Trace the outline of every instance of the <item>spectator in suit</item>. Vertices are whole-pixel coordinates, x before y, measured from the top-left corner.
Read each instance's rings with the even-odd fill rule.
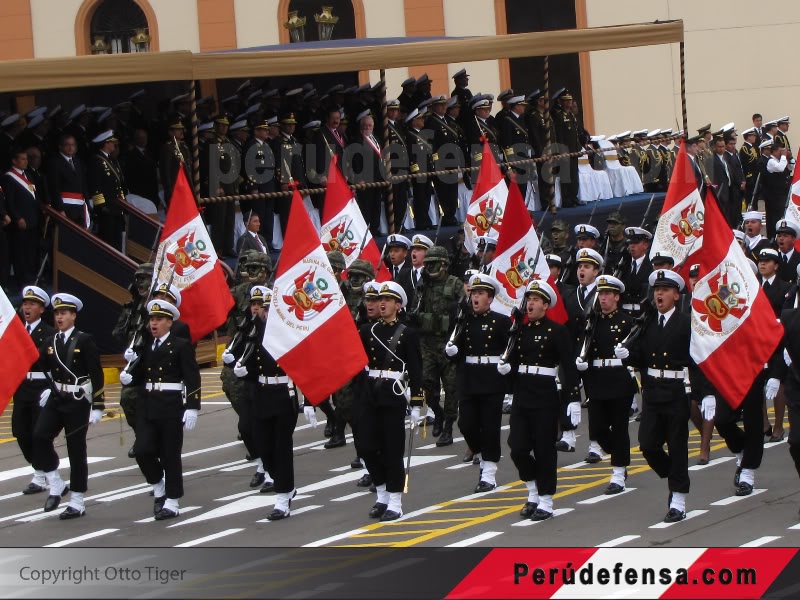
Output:
[[[255,250],[262,253],[269,253],[269,248],[266,239],[258,233],[261,225],[258,213],[250,211],[247,223],[247,230],[239,239],[237,243],[237,255],[240,256],[249,250]]]
[[[718,204],[729,224],[733,228],[737,228],[740,224],[740,211],[738,221],[735,218],[730,189],[732,185],[732,178],[731,171],[724,157],[726,152],[724,139],[721,136],[714,139],[713,151],[714,151],[712,174],[711,172],[712,184],[715,189]]]
[[[736,220],[730,225],[735,228],[741,225],[742,208],[741,208],[746,186],[744,170],[736,147],[737,139],[734,131],[729,131],[724,138],[726,152],[723,156],[727,163],[731,179],[730,197],[731,201],[731,218]]]
[[[5,193],[7,213],[10,218],[9,235],[9,244],[17,282],[20,287],[36,279],[36,261],[38,250],[38,237],[41,209],[36,187],[28,176],[28,155],[24,149],[18,149],[12,152],[12,168],[0,178],[0,184]]]
[[[381,146],[374,134],[374,120],[369,109],[358,115],[359,132],[348,148],[346,155],[349,163],[346,167],[347,178],[353,183],[374,183],[382,180],[382,169]],[[356,194],[357,202],[367,224],[373,236],[379,235],[381,210],[385,188],[377,188],[357,189]]]
[[[85,166],[81,158],[77,157],[78,147],[75,137],[70,134],[65,134],[60,137],[59,148],[59,153],[48,162],[47,175],[49,202],[54,209],[81,226],[88,228],[89,224],[89,215],[86,203],[87,187]]]
[[[128,184],[130,193],[144,197],[157,205],[159,200],[158,191],[157,163],[148,146],[148,130],[137,128],[133,135],[133,143],[127,150],[123,158],[123,168],[125,180]]]

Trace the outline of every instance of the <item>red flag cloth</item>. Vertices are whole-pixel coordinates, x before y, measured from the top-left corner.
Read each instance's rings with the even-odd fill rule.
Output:
[[[0,362],[0,415],[5,410],[9,403],[11,398],[25,377],[30,368],[39,359],[39,352],[2,288],[0,288],[0,354],[3,358]]]
[[[670,254],[675,260],[675,265],[682,267],[676,270],[683,273],[688,271],[688,266],[697,261],[689,261],[690,255],[700,250],[703,246],[704,234],[704,213],[703,200],[697,188],[692,160],[687,154],[685,144],[681,143],[667,191],[661,214],[654,235],[650,253],[651,261],[656,252]]]
[[[504,215],[504,225],[499,236],[496,254],[492,262],[491,275],[500,282],[502,287],[492,304],[492,309],[503,314],[510,315],[514,306],[519,305],[529,282],[534,279],[545,280],[553,287],[558,298],[556,305],[548,311],[548,317],[562,324],[567,322],[567,313],[555,281],[551,277],[545,254],[539,251],[539,239],[516,182],[512,182],[508,194]]]
[[[158,277],[160,282],[168,282],[174,272],[172,282],[180,291],[182,298],[180,309],[181,318],[190,328],[192,341],[196,342],[225,322],[234,300],[229,290],[224,272],[218,262],[218,258],[205,225],[201,217],[183,169],[179,169],[161,237],[156,264],[161,263],[161,255],[165,257]]]
[[[357,330],[326,254],[307,213],[299,193],[295,189],[281,258],[273,291],[273,297],[265,328],[263,345],[313,405],[318,404],[353,378],[367,363],[367,357]]]
[[[504,214],[508,193],[508,188],[487,140],[484,139],[483,150],[478,179],[471,198],[464,224],[464,245],[473,256],[477,252],[478,238],[485,235],[497,237],[502,229],[505,218]]]
[[[325,251],[338,250],[344,255],[346,266],[349,268],[353,261],[359,258],[369,261],[377,270],[380,257],[380,252],[371,234],[353,193],[342,174],[338,164],[338,158],[335,154],[331,159],[327,177],[327,182],[320,234],[320,240]]]
[[[792,221],[795,223],[800,223],[800,169],[795,168],[793,175],[790,191],[790,200],[787,204],[784,219]],[[800,240],[795,241],[795,251],[800,252]],[[763,181],[758,186],[764,186]]]
[[[694,254],[693,260],[700,265],[699,278],[692,293],[692,322],[691,355],[706,376],[733,409],[739,406],[756,378],[770,359],[783,335],[783,330],[744,253],[737,242],[710,189],[705,201],[704,243],[701,251]]]

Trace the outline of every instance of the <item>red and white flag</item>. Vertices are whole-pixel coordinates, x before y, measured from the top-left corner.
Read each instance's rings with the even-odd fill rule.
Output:
[[[11,398],[25,377],[30,368],[39,359],[39,351],[29,335],[3,290],[0,287],[0,356],[4,357],[0,362],[0,415],[9,404]]]
[[[558,297],[558,302],[548,313],[548,317],[562,324],[567,321],[567,313],[555,282],[550,275],[550,270],[544,253],[539,251],[539,241],[535,228],[516,184],[512,182],[510,187],[504,215],[505,223],[499,236],[496,254],[492,262],[490,274],[501,283],[502,289],[496,296],[492,304],[492,309],[506,315],[511,315],[514,306],[518,306],[529,282],[536,279],[546,281],[553,287]]]
[[[355,376],[367,363],[367,358],[359,335],[324,249],[306,211],[300,194],[295,190],[279,266],[273,290],[273,298],[265,328],[263,346],[281,366],[312,404],[319,404]]]
[[[342,174],[338,164],[338,157],[334,155],[330,161],[320,235],[320,240],[325,251],[340,251],[344,256],[348,269],[354,260],[360,258],[369,262],[377,269],[380,258],[380,252],[371,234],[353,193]]]
[[[498,237],[502,229],[505,218],[504,212],[508,195],[508,188],[487,140],[484,140],[481,164],[478,177],[467,212],[464,224],[465,239],[464,244],[470,254],[476,254],[479,237],[487,235]]]
[[[193,342],[196,342],[224,323],[234,302],[228,287],[225,276],[205,225],[195,202],[194,197],[183,169],[179,169],[162,233],[157,255],[158,262],[165,256],[158,276],[161,283],[171,281],[181,292],[182,300],[180,308],[181,320],[189,326]]]
[[[783,330],[744,253],[737,242],[710,189],[705,202],[705,232],[702,250],[693,254],[693,261],[700,265],[700,278],[693,289],[692,308],[691,356],[709,380],[732,407],[737,408],[744,398],[756,377],[770,359],[783,335]]]
[[[653,240],[650,253],[651,259],[656,252],[666,253],[674,257],[676,265],[686,265],[689,256],[702,248],[704,237],[704,207],[703,200],[697,188],[692,163],[686,151],[685,144],[681,144]]]
[[[800,169],[796,168],[795,169],[792,180],[790,192],[790,198],[785,212],[784,219],[792,221],[795,223],[800,223]],[[800,240],[795,241],[795,250],[800,252]]]

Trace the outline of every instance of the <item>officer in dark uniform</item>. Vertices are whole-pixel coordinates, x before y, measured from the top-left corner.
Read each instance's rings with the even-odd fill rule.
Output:
[[[551,109],[555,139],[554,141],[561,145],[559,152],[567,152],[571,153],[580,151],[582,147],[578,121],[571,109],[573,98],[569,90],[563,89],[553,94],[553,100],[559,103]],[[562,200],[562,206],[566,208],[578,205],[578,193],[579,181],[577,157],[569,157],[568,162],[569,168],[568,172],[559,171]]]
[[[780,317],[788,296],[790,296],[793,285],[783,280],[778,277],[778,271],[781,263],[781,259],[778,251],[771,248],[764,248],[760,253],[758,259],[758,267],[759,273],[758,280],[775,313],[776,318]]]
[[[777,378],[784,383],[785,387],[786,404],[788,408],[790,423],[795,424],[800,422],[800,370],[800,317],[800,309],[795,308],[782,311],[781,320],[784,330],[783,341],[772,361],[771,365],[774,369],[772,376]],[[788,441],[789,451],[798,474],[800,477],[800,428],[795,426],[790,428]],[[741,473],[738,481],[742,481]]]
[[[620,297],[625,291],[625,284],[617,278],[609,275],[601,275],[597,281],[599,314],[594,327],[592,340],[585,357],[577,356],[576,361],[577,371],[582,372],[586,394],[592,400],[589,404],[589,437],[598,443],[602,451],[611,455],[612,475],[605,493],[609,495],[620,493],[625,490],[625,481],[630,460],[630,439],[628,431],[629,412],[636,388],[631,375],[620,359],[615,356],[614,349],[628,334],[633,324],[631,317],[619,310]]]
[[[504,157],[499,148],[497,132],[488,121],[492,103],[490,97],[480,96],[474,96],[471,102],[473,117],[465,120],[465,132],[468,145],[470,149],[471,167],[479,167],[483,159],[483,143],[482,138],[486,138],[498,164],[504,165]],[[472,174],[473,185],[476,183],[480,170],[476,169]]]
[[[446,115],[448,98],[444,96],[436,96],[431,103],[432,112],[425,122],[425,128],[433,132],[433,150],[432,161],[434,170],[460,168],[464,166],[463,158],[458,151],[460,139],[460,133],[456,126],[449,123]],[[458,205],[458,174],[449,174],[434,178],[433,182],[443,214],[442,221],[442,226],[453,226],[458,225],[455,216]]]
[[[576,246],[567,258],[562,274],[562,281],[570,285],[577,286],[578,284],[576,254],[575,250],[586,249],[591,249],[599,253],[598,243],[600,236],[599,230],[590,224],[578,224],[573,229],[576,239]]]
[[[369,512],[369,516],[384,521],[396,520],[402,516],[402,494],[404,483],[405,418],[407,405],[411,404],[411,427],[416,426],[420,419],[420,411],[423,403],[422,390],[422,360],[417,332],[399,322],[398,313],[407,301],[404,289],[394,281],[381,284],[379,295],[381,320],[373,324],[364,324],[358,330],[369,360],[366,382],[361,375],[362,385],[366,386],[358,420],[358,449],[377,489],[377,501]]]
[[[387,100],[387,112],[389,137],[387,148],[389,160],[390,171],[392,175],[407,175],[407,170],[396,165],[408,165],[409,156],[406,139],[405,129],[399,119],[400,107],[399,99]],[[394,233],[401,230],[408,206],[409,181],[404,180],[392,185],[392,198],[394,218]],[[387,222],[389,216],[387,203]]]
[[[255,318],[256,335],[244,346],[233,369],[234,374],[245,381],[248,419],[255,445],[263,468],[273,476],[276,495],[274,509],[266,518],[271,521],[290,517],[291,500],[295,494],[292,442],[298,414],[295,386],[261,343],[266,319],[273,293],[265,286],[254,286],[251,291],[251,312]]]
[[[458,98],[459,102],[462,106],[466,106],[473,96],[472,92],[468,89],[469,81],[469,76],[466,69],[462,68],[452,76],[455,86],[451,93],[451,97],[454,96]]]
[[[153,485],[154,505],[153,510],[156,521],[170,519],[179,516],[178,500],[183,496],[183,480],[181,456],[184,430],[190,431],[196,426],[201,398],[201,377],[191,342],[172,334],[171,327],[180,314],[177,308],[165,300],[158,299],[148,302],[150,339],[141,352],[120,375],[122,385],[138,385],[141,390],[135,447],[136,460],[148,484]]]
[[[301,144],[295,138],[294,134],[297,123],[294,113],[289,112],[282,115],[279,120],[280,128],[280,136],[274,140],[273,147],[276,163],[276,177],[281,191],[288,191],[290,182],[295,182],[300,188],[307,187],[307,180]],[[291,198],[282,198],[276,201],[276,207],[283,232],[286,232],[291,203]]]
[[[52,300],[55,322],[58,333],[45,338],[40,348],[40,362],[43,372],[50,374],[53,383],[41,393],[40,402],[42,409],[34,429],[33,468],[45,473],[50,492],[44,507],[46,513],[58,507],[61,499],[72,488],[68,507],[58,516],[63,521],[85,515],[84,496],[88,486],[88,469],[86,439],[88,425],[100,423],[104,409],[104,377],[98,351],[92,336],[76,329],[75,320],[83,305],[77,297],[59,292]],[[59,459],[53,445],[54,439],[64,430],[70,466],[70,488],[62,481],[58,471]]]
[[[426,174],[434,169],[433,163],[434,147],[426,138],[422,132],[427,114],[425,109],[420,110],[416,109],[406,117],[407,130],[406,145],[408,150],[410,164],[409,171],[411,175]],[[420,176],[411,180],[411,185],[413,200],[414,227],[418,230],[430,229],[432,226],[429,214],[432,181],[426,176]],[[395,229],[400,229],[396,222]]]
[[[242,157],[243,173],[244,179],[242,191],[247,194],[276,192],[275,172],[275,159],[269,144],[269,135],[270,125],[267,120],[263,120],[255,125],[253,137],[248,141],[243,150]],[[275,208],[275,198],[244,201],[240,203],[243,214],[247,214],[251,210],[260,217],[260,233],[266,241],[271,253],[272,251]]]
[[[777,247],[780,257],[781,263],[778,272],[778,276],[781,280],[794,284],[797,280],[797,268],[800,263],[800,254],[794,249],[797,238],[800,233],[800,225],[786,219],[782,219],[775,225]]]
[[[757,263],[761,250],[772,247],[771,241],[761,234],[762,228],[762,212],[756,210],[743,213],[744,248],[747,258]]]
[[[173,118],[168,128],[168,137],[161,149],[159,155],[159,172],[164,198],[164,204],[168,207],[172,194],[179,169],[183,169],[191,186],[191,171],[185,168],[186,161],[192,156],[184,140],[185,130],[183,123],[179,118]]]
[[[13,412],[11,418],[12,432],[26,461],[31,465],[34,461],[34,429],[41,410],[39,403],[42,392],[49,387],[41,365],[38,360],[32,367],[14,394]],[[21,312],[27,332],[38,349],[48,339],[52,340],[56,330],[42,320],[50,299],[43,289],[36,286],[28,286],[23,289]],[[43,470],[35,469],[33,479],[23,491],[25,495],[43,492],[48,484]]]
[[[634,317],[639,316],[642,312],[642,301],[647,298],[648,288],[648,278],[653,270],[648,255],[649,246],[653,235],[645,229],[637,227],[628,227],[624,230],[628,241],[628,252],[629,256],[620,278],[625,283],[625,289],[622,295],[622,310]]]
[[[528,489],[528,499],[520,513],[521,517],[539,521],[553,516],[553,499],[557,483],[557,453],[555,447],[561,414],[569,414],[576,428],[580,421],[580,410],[578,381],[571,338],[565,327],[549,319],[545,312],[557,302],[556,292],[546,282],[534,280],[526,287],[526,305],[527,323],[523,324],[512,346],[508,362],[501,361],[497,368],[502,375],[513,373],[512,378],[514,401],[511,410],[509,444],[512,459]],[[556,377],[560,368],[562,375],[562,392],[557,390]]]
[[[479,481],[474,493],[488,492],[496,487],[496,475],[501,453],[500,429],[502,418],[502,406],[506,388],[506,381],[496,370],[507,343],[507,334],[511,326],[511,318],[491,310],[491,304],[501,285],[492,276],[477,274],[471,277],[469,283],[469,297],[470,309],[466,312],[462,337],[457,341],[458,346],[448,341],[444,349],[447,356],[456,359],[459,397],[459,427],[471,452],[481,455],[481,468]]]
[[[124,228],[124,219],[121,204],[125,202],[125,198],[127,191],[120,166],[112,155],[115,150],[118,140],[110,130],[96,136],[92,141],[97,146],[97,152],[90,157],[88,165],[88,182],[90,193],[94,207],[94,213],[98,236],[104,241],[116,249],[122,251],[122,235]]]
[[[533,158],[533,149],[525,117],[525,111],[528,104],[524,96],[513,96],[507,100],[508,108],[501,118],[497,119],[495,123],[498,131],[498,142],[507,161]],[[527,187],[529,180],[537,189],[538,185],[538,176],[534,165],[527,165],[513,168],[522,198],[526,198]]]
[[[759,151],[756,145],[758,137],[757,129],[754,127],[741,132],[744,142],[739,150],[739,160],[742,166],[745,178],[745,202],[748,207],[753,206],[754,208],[757,203],[757,198],[754,202],[755,185],[758,178],[758,165]],[[759,188],[763,184],[759,179]]]
[[[409,250],[411,246],[411,240],[400,234],[390,234],[386,241],[388,260],[387,266],[390,275],[394,281],[398,281],[402,274],[411,268],[409,261]]]
[[[214,135],[208,148],[210,164],[209,178],[207,184],[209,197],[232,195],[238,192],[238,177],[233,181],[233,174],[239,174],[239,161],[240,157],[227,135],[231,123],[224,114],[217,117],[214,122]],[[210,229],[211,238],[217,252],[221,256],[235,256],[233,243],[235,207],[233,202],[217,202],[207,206],[206,214]]]

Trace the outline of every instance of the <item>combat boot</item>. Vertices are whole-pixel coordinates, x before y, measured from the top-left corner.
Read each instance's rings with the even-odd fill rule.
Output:
[[[442,434],[443,430],[444,418],[442,414],[437,414],[434,419],[432,434],[434,437],[438,437]]]
[[[447,418],[444,423],[443,430],[439,438],[436,443],[436,447],[441,447],[451,445],[453,444],[453,432],[452,434],[454,419]]]
[[[346,441],[344,433],[345,427],[345,423],[337,417],[333,433],[329,440],[324,445],[324,449],[331,449],[341,447],[346,445]]]

